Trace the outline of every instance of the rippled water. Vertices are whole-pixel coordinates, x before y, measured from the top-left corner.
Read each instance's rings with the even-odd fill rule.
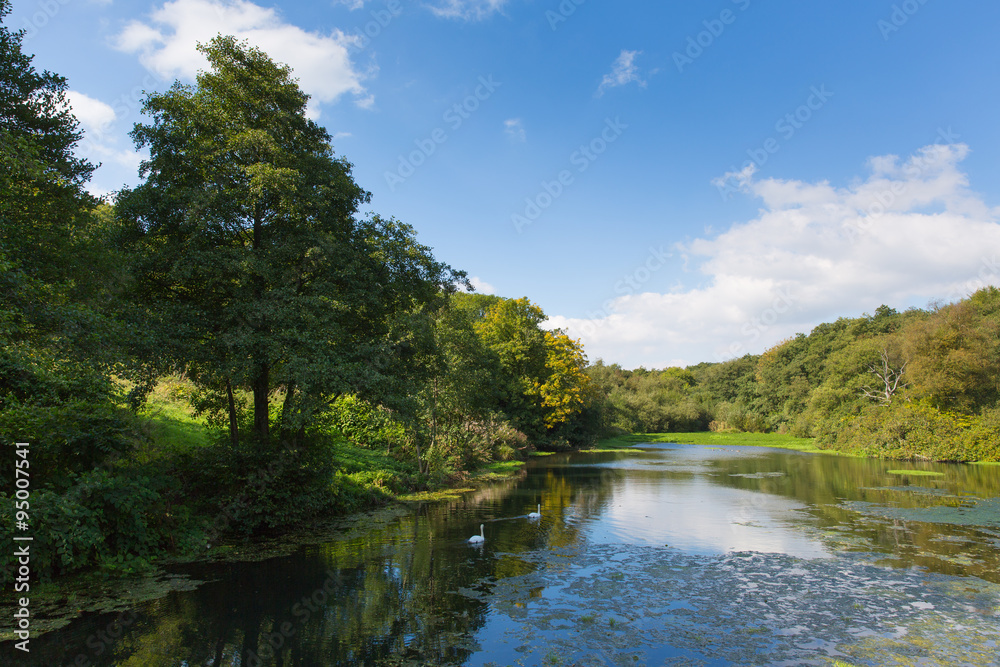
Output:
[[[718,665],[737,664],[972,665],[1000,664],[1000,468],[926,464],[921,466],[752,448],[657,445],[636,452],[563,454],[533,462],[522,479],[492,486],[457,500],[377,513],[290,555],[257,563],[199,564],[181,572],[207,583],[116,614],[87,615],[65,629],[34,639],[28,665],[563,665]],[[465,542],[485,524],[486,543],[477,547]],[[902,468],[939,472],[936,477],[889,473]],[[9,643],[0,648],[0,663],[15,655]],[[526,518],[541,503],[541,520]]]

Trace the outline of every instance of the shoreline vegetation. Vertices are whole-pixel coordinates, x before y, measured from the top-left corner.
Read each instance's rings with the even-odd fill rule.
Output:
[[[706,431],[705,432],[629,434],[598,440],[597,448],[624,449],[643,444],[663,444],[667,443],[712,446],[745,446],[777,448],[812,453],[844,455],[840,452],[822,449],[816,446],[814,438],[801,438],[785,434],[769,433],[721,433]]]
[[[912,461],[1000,461],[1000,290],[989,286],[955,303],[899,312],[883,305],[874,313],[821,325],[758,354],[681,368],[629,370],[587,358],[581,342],[559,329],[545,329],[546,313],[528,299],[475,294],[465,273],[437,260],[412,227],[393,218],[361,213],[371,202],[345,157],[334,154],[329,133],[306,116],[307,100],[290,69],[250,45],[222,35],[199,47],[209,64],[195,84],[147,95],[132,138],[149,153],[137,186],[100,201],[85,189],[95,166],[74,154],[84,135],[67,102],[69,83],[56,73],[36,71],[18,33],[0,24],[0,118],[0,192],[0,439],[9,450],[0,461],[0,542],[31,534],[30,588],[84,574],[93,582],[155,571],[162,564],[284,535],[316,523],[403,501],[422,502],[515,474],[532,455],[683,440],[709,445],[754,444]],[[20,565],[11,549],[0,556],[0,579],[9,587]],[[11,0],[0,0],[0,22],[10,14]]]

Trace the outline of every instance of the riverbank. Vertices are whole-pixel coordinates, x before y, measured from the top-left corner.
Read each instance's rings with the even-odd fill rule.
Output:
[[[522,476],[527,462],[519,460],[492,462],[468,473],[452,477],[429,490],[417,490],[406,485],[408,474],[399,474],[399,462],[383,452],[366,449],[343,440],[339,444],[337,462],[342,474],[357,486],[355,490],[364,494],[362,506],[343,506],[296,524],[248,537],[232,534],[218,535],[203,547],[160,555],[141,571],[124,572],[97,568],[67,574],[31,585],[32,636],[36,637],[63,628],[85,613],[123,613],[135,606],[177,592],[197,589],[203,582],[180,573],[190,566],[203,563],[249,563],[288,555],[305,546],[347,539],[375,524],[386,523],[411,512],[413,504],[455,499],[486,485]],[[203,426],[184,413],[169,413],[150,420],[159,447],[168,447],[175,456],[179,450],[189,451],[208,445]],[[11,629],[3,628],[0,632],[0,643],[16,639]],[[14,607],[5,601],[0,607],[0,614],[13,615]],[[357,493],[347,502],[362,501],[361,495]],[[213,516],[204,513],[201,518],[208,522]]]
[[[861,458],[883,458],[832,449],[825,449],[816,445],[817,438],[799,438],[788,434],[768,433],[683,432],[685,433],[662,433],[628,434],[599,440],[595,449],[618,450],[627,449],[640,444],[659,444],[670,443],[715,446],[744,446],[778,448],[802,452]],[[992,461],[971,461],[964,464],[988,467],[1000,467],[1000,462]],[[888,460],[907,461],[907,459],[889,459]]]
[[[815,438],[800,438],[786,434],[770,433],[723,433],[706,431],[702,432],[629,434],[600,440],[597,444],[598,449],[624,449],[647,443],[652,444],[669,443],[720,446],[744,446],[767,447],[814,453],[845,455],[841,452],[818,448]]]

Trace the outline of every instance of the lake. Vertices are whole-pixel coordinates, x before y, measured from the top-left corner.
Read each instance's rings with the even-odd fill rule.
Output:
[[[560,454],[532,460],[522,476],[452,500],[394,508],[354,519],[283,556],[242,563],[209,562],[173,567],[172,573],[190,579],[187,588],[115,613],[86,614],[68,626],[32,640],[30,657],[14,651],[10,642],[0,647],[0,663],[21,665],[252,666],[388,665],[833,665],[1000,665],[1000,467],[886,462],[761,448],[647,445],[635,451]],[[465,542],[482,524],[486,540],[480,547]],[[541,519],[526,518],[541,503]]]

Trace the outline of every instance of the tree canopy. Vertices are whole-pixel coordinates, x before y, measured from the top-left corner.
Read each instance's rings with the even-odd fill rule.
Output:
[[[337,394],[376,389],[393,351],[388,336],[393,318],[400,312],[431,301],[461,277],[415,241],[412,227],[377,216],[357,220],[358,209],[371,198],[351,177],[351,164],[333,155],[328,132],[306,117],[307,96],[300,90],[289,69],[270,60],[262,51],[223,36],[199,47],[212,67],[198,76],[197,86],[175,84],[166,94],[150,94],[143,109],[154,122],[136,127],[132,135],[138,147],[148,147],[151,156],[141,167],[146,182],[118,195],[117,208],[136,281],[130,286],[136,313],[152,325],[151,348],[168,363],[185,366],[190,376],[226,406],[232,442],[238,442],[240,425],[234,390],[245,386],[252,394],[252,435],[261,443],[270,440],[272,396],[280,389],[283,403],[275,421],[283,439],[294,439]]]

